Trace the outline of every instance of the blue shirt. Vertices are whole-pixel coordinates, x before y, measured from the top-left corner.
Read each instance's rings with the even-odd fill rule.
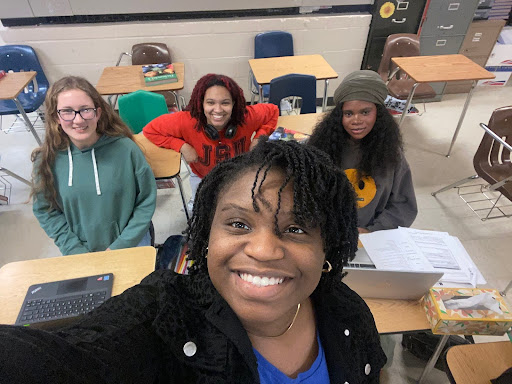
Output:
[[[306,371],[301,373],[294,379],[290,378],[269,362],[255,349],[253,349],[257,359],[258,371],[261,384],[273,384],[277,383],[288,384],[295,384],[299,383],[304,384],[329,384],[330,382],[325,356],[319,336],[317,335],[317,340],[319,349],[317,357],[310,368]]]

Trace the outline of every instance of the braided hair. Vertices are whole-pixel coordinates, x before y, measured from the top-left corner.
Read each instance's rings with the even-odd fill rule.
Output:
[[[374,176],[378,173],[395,167],[401,160],[403,147],[401,135],[397,124],[385,107],[376,103],[377,111],[376,121],[373,128],[363,139],[359,140],[361,152],[361,158],[357,168],[359,176]],[[344,150],[351,147],[348,144],[351,138],[342,125],[343,111],[343,103],[339,103],[335,107],[316,127],[309,140],[308,144],[320,149],[327,153],[336,165],[340,166],[344,155]]]
[[[277,206],[274,217],[275,231],[279,236],[278,223],[278,216],[281,204],[281,193],[288,183],[293,183],[293,215],[298,225],[320,228],[326,260],[331,263],[333,270],[327,274],[323,274],[322,279],[341,277],[343,264],[354,257],[357,246],[357,215],[355,203],[355,195],[351,185],[343,172],[335,166],[325,153],[315,148],[302,145],[296,142],[270,141],[263,137],[254,149],[237,157],[221,162],[205,176],[198,188],[194,204],[193,214],[187,232],[190,249],[189,259],[195,260],[191,273],[207,272],[206,255],[211,227],[219,196],[245,172],[257,171],[251,192],[254,210],[259,210],[255,197],[260,191],[268,173],[272,168],[281,170],[285,176],[278,193]]]

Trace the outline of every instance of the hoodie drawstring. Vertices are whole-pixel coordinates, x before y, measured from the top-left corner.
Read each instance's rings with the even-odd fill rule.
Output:
[[[68,186],[70,187],[72,186],[73,176],[73,165],[72,156],[69,144],[67,148],[68,154],[69,169],[68,182]]]
[[[93,148],[91,153],[94,171],[95,180],[97,195],[101,195],[98,173],[95,155],[95,149]]]
[[[91,154],[93,165],[95,179],[95,183],[97,195],[101,195],[101,192],[97,167],[94,147],[91,152]],[[71,187],[73,182],[73,163],[72,156],[70,148],[70,146],[69,145],[67,149],[68,151],[69,172],[68,179],[68,186]]]

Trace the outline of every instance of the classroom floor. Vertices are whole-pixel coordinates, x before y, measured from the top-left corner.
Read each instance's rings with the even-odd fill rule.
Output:
[[[447,151],[465,100],[466,94],[446,95],[441,102],[426,104],[426,112],[423,104],[416,105],[421,114],[406,117],[402,128],[407,158],[411,166],[419,209],[419,214],[412,227],[427,230],[445,231],[459,238],[488,282],[487,286],[500,290],[504,289],[512,277],[511,251],[512,247],[512,218],[501,218],[482,222],[451,189],[433,198],[431,192],[474,173],[472,162],[474,153],[480,142],[484,131],[477,124],[488,121],[493,109],[510,104],[512,99],[512,87],[477,87],[450,159],[444,156]],[[59,251],[39,226],[33,214],[27,186],[0,172],[0,195],[10,195],[10,205],[0,205],[0,266],[13,261],[60,256]],[[30,133],[21,128],[11,128],[12,118],[4,117],[1,124],[0,141],[0,165],[26,178],[30,178],[31,167],[30,154],[37,144]],[[153,220],[156,231],[156,243],[162,243],[170,234],[180,234],[185,227],[185,216],[177,189],[158,190],[157,207]],[[393,363],[385,373],[384,383],[411,383],[418,379],[425,363],[403,350],[400,344],[401,336],[392,336],[397,341]],[[434,370],[429,376],[425,383],[441,384],[450,382],[442,371]],[[187,199],[191,193],[186,168],[182,165],[182,174]],[[476,341],[498,341],[504,338],[480,337]],[[511,304],[512,291],[506,300]]]

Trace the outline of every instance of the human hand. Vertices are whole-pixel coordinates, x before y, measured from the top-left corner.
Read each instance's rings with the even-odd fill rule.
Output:
[[[198,155],[196,151],[190,144],[186,143],[181,147],[180,152],[188,163],[194,163],[198,161]]]
[[[258,144],[259,140],[259,138],[254,138],[251,143],[249,149],[250,150],[251,150]]]
[[[368,230],[368,229],[360,227],[358,227],[358,231],[360,234],[363,233],[369,233],[372,232]]]

